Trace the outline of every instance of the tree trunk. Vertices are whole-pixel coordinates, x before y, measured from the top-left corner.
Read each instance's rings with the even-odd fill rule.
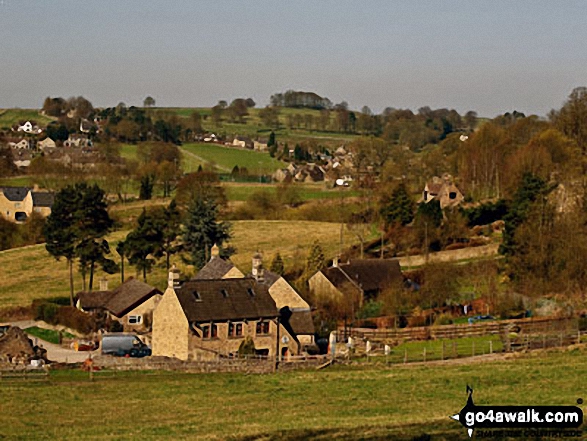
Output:
[[[68,259],[69,267],[70,290],[70,306],[74,307],[74,294],[73,273],[73,259]]]
[[[143,266],[143,277],[145,284],[147,281],[146,270],[146,266],[147,265]]]
[[[93,289],[93,285],[94,269],[95,263],[92,261],[90,265],[90,269],[89,286],[89,291],[92,291]]]

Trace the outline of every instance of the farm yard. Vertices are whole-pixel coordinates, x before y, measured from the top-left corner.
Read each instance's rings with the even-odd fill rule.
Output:
[[[449,418],[466,404],[466,385],[473,386],[476,405],[574,405],[582,395],[582,379],[587,373],[585,347],[568,350],[550,350],[496,357],[492,362],[473,359],[405,366],[395,365],[389,368],[366,365],[336,366],[320,371],[300,371],[262,375],[228,374],[198,374],[155,372],[124,372],[97,374],[94,382],[89,382],[87,373],[71,370],[52,372],[47,382],[35,382],[0,380],[3,406],[11,411],[0,414],[0,439],[125,439],[272,440],[413,440],[417,439],[448,440],[469,440],[464,427]]]

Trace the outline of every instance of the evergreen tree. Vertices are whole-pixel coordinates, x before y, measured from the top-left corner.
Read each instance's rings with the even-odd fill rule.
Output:
[[[272,146],[276,145],[276,137],[274,132],[272,130],[271,132],[268,141],[267,145],[268,147],[272,147]]]
[[[504,217],[505,226],[503,234],[503,240],[499,250],[501,254],[508,256],[514,255],[518,251],[515,239],[515,231],[527,220],[528,214],[536,202],[544,201],[549,191],[547,184],[540,178],[530,173],[523,174],[521,183],[516,192],[507,213]]]
[[[145,283],[147,279],[147,273],[150,272],[156,261],[156,259],[162,255],[162,251],[163,235],[160,223],[157,218],[144,209],[137,220],[137,227],[127,235],[125,240],[124,251],[128,259],[129,263],[135,266],[138,272],[142,272]]]
[[[270,271],[280,275],[283,275],[285,271],[284,270],[284,263],[281,256],[280,257],[279,251],[274,257],[271,263],[270,267]]]
[[[155,179],[153,175],[146,175],[141,178],[140,182],[140,186],[139,199],[144,200],[149,200],[152,198]]]
[[[162,222],[161,223],[163,241],[162,244],[162,251],[166,258],[166,269],[169,270],[170,266],[170,256],[177,253],[180,249],[180,245],[176,244],[176,240],[180,232],[181,217],[175,199],[173,199],[168,207],[163,210]]]
[[[233,250],[221,247],[223,243],[230,239],[230,224],[226,222],[218,221],[218,207],[216,202],[212,199],[195,198],[191,203],[188,209],[182,235],[184,248],[190,255],[188,262],[193,265],[198,269],[202,268],[209,259],[211,247],[215,244],[220,247],[222,256],[227,257]]]
[[[73,307],[73,265],[75,258],[79,257],[89,262],[92,267],[95,262],[106,262],[105,254],[109,253],[108,243],[102,238],[112,229],[113,222],[108,213],[104,192],[97,185],[89,186],[85,183],[80,183],[73,186],[67,186],[56,194],[51,213],[48,217],[43,230],[47,251],[58,260],[63,256],[68,261],[70,281],[70,300]]]
[[[404,183],[402,182],[389,194],[386,193],[382,198],[381,203],[380,213],[387,226],[396,223],[403,225],[411,223],[414,217],[414,204],[408,192]]]
[[[322,248],[317,240],[313,243],[307,258],[305,272],[306,278],[310,278],[312,276],[318,271],[324,267],[326,259]]]

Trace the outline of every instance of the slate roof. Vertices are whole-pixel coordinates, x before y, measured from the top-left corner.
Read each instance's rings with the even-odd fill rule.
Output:
[[[315,332],[314,324],[312,319],[311,310],[306,310],[298,311],[294,310],[289,320],[289,323],[296,335],[313,335]]]
[[[55,197],[53,193],[47,192],[40,192],[32,191],[33,206],[38,207],[52,207]]]
[[[0,189],[3,193],[6,198],[10,201],[16,202],[24,200],[30,190],[25,187],[0,187]]]
[[[217,279],[221,279],[225,275],[233,268],[234,268],[234,264],[228,260],[225,260],[219,257],[212,257],[210,261],[202,268],[197,273],[192,280],[200,280]]]
[[[197,322],[201,323],[213,321],[241,320],[248,319],[252,320],[262,318],[268,319],[278,317],[279,313],[275,303],[271,297],[266,286],[259,284],[252,278],[241,278],[237,279],[207,280],[191,280],[185,283],[181,287],[174,289],[188,321],[192,323]]]
[[[402,281],[403,279],[398,259],[359,259],[357,260],[352,260],[348,263],[343,263],[327,269],[322,272],[332,284],[338,288],[352,281],[353,284],[361,288],[364,292],[371,291],[380,291],[385,289],[395,282]]]
[[[106,291],[80,292],[76,295],[80,301],[80,306],[84,309],[88,310],[95,309],[104,309],[109,311],[115,316],[119,318],[123,316],[156,294],[162,294],[162,292],[156,288],[131,277],[113,291]]]
[[[261,283],[268,287],[268,288],[272,286],[281,276],[278,274],[265,269],[263,271],[263,281],[259,283]],[[252,273],[248,273],[246,277],[253,277]]]

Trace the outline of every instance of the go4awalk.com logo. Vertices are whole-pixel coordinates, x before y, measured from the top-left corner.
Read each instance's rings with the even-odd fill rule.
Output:
[[[483,429],[486,434],[491,436],[491,429],[507,429],[507,436],[548,436],[553,434],[552,430],[559,431],[565,431],[569,429],[577,429],[583,422],[583,412],[578,406],[478,406],[474,404],[472,396],[473,390],[467,385],[468,400],[466,404],[460,412],[450,417],[458,421],[467,429],[470,438],[475,429]],[[567,436],[582,436],[580,431],[573,432],[560,432]],[[547,428],[549,432],[536,432]],[[494,435],[504,435],[504,433],[494,433]],[[582,404],[582,399],[577,401]]]

